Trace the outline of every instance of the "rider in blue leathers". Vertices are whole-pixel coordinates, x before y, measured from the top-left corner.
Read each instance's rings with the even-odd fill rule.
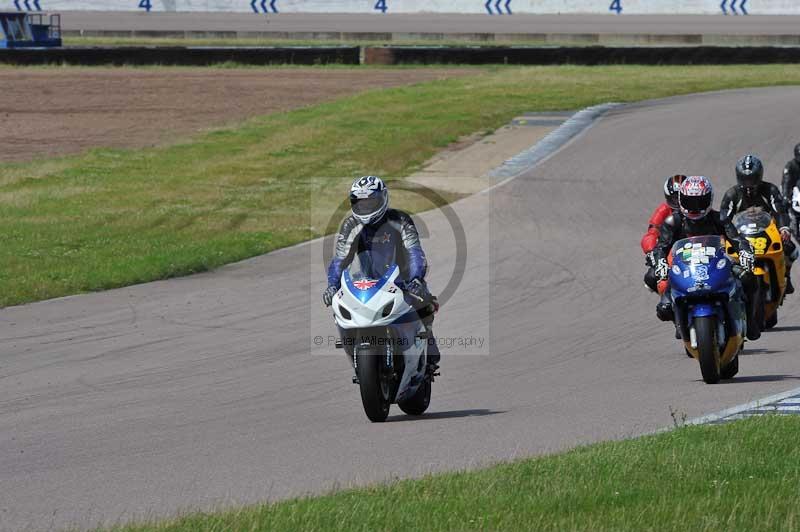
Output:
[[[393,263],[399,266],[401,280],[397,282],[415,307],[428,330],[428,359],[430,372],[436,372],[440,359],[440,353],[432,331],[433,314],[438,307],[436,299],[428,290],[425,280],[427,269],[427,260],[421,245],[418,232],[411,216],[404,212],[389,208],[389,194],[385,183],[377,176],[366,176],[354,180],[350,191],[351,215],[344,220],[336,236],[334,256],[327,270],[328,287],[323,294],[323,303],[330,307],[333,298],[341,286],[341,275],[358,251],[369,250],[373,261],[387,267]]]

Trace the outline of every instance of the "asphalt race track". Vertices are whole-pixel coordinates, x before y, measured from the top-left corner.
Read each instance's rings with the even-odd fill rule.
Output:
[[[274,499],[342,486],[465,467],[569,448],[577,444],[635,435],[672,425],[672,415],[694,417],[800,386],[800,358],[796,350],[800,315],[796,295],[781,311],[781,325],[748,348],[738,378],[712,387],[701,382],[698,364],[685,356],[670,327],[655,320],[656,298],[642,287],[643,262],[638,242],[651,209],[660,201],[662,177],[678,171],[711,174],[718,186],[731,183],[735,158],[751,149],[765,158],[767,177],[775,182],[800,135],[795,114],[800,88],[777,88],[688,96],[615,109],[548,161],[509,183],[454,205],[471,247],[463,281],[438,318],[435,330],[440,337],[468,336],[490,328],[490,355],[471,356],[444,349],[443,376],[435,383],[431,414],[417,420],[395,413],[385,425],[367,423],[344,355],[313,356],[311,335],[332,333],[333,327],[319,301],[324,279],[316,245],[295,247],[203,275],[1,310],[0,320],[0,529],[88,526],[138,516],[165,516],[182,509]],[[423,215],[434,290],[446,284],[453,250],[440,214]]]
[[[416,15],[312,14],[284,13],[276,15],[255,15],[251,13],[156,13],[134,12],[64,12],[62,21],[64,30],[147,31],[318,32],[379,33],[493,33],[520,34],[641,34],[664,35],[686,34],[717,35],[798,35],[797,16],[750,16],[746,17],[697,15],[659,16],[633,15],[620,16],[602,15],[521,15],[507,16],[436,14],[429,13]]]

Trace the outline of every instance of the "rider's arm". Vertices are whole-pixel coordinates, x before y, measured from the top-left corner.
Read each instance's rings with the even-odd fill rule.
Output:
[[[793,165],[791,161],[784,167],[782,183],[782,189],[784,197],[788,200],[791,201],[794,186],[796,185],[797,180],[797,176],[795,172],[793,172]]]
[[[660,228],[666,218],[672,213],[672,209],[665,203],[658,206],[649,219],[648,229],[642,238],[640,244],[642,249],[645,254],[652,252],[655,248],[657,244],[659,236]]]
[[[419,234],[411,216],[406,213],[399,213],[400,230],[402,243],[407,252],[408,262],[408,280],[418,279],[424,280],[427,270],[427,260],[420,241]]]
[[[680,230],[680,220],[677,215],[673,213],[665,219],[660,228],[658,241],[655,250],[655,259],[657,263],[662,260],[667,260],[671,249],[677,238],[678,231]]]
[[[746,237],[742,236],[732,222],[721,220],[722,232],[726,238],[733,246],[736,252],[741,254],[741,251],[749,252],[752,257],[753,249],[750,242]]]
[[[788,231],[790,226],[790,222],[787,204],[778,187],[768,182],[769,188],[769,199],[770,205],[773,211],[773,214],[780,229]]]
[[[723,197],[720,208],[720,217],[724,225],[730,223],[734,215],[737,214],[737,208],[736,201],[737,191],[736,187],[733,187],[727,191]]]
[[[352,260],[354,243],[362,228],[361,224],[352,216],[345,219],[335,237],[335,242],[334,255],[328,267],[327,271],[328,285],[333,286],[337,288],[341,288],[341,276],[343,271]]]

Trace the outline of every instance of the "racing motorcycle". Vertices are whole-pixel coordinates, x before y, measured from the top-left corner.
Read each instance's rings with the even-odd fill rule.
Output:
[[[387,420],[391,404],[395,403],[408,415],[423,415],[430,403],[432,377],[427,371],[428,332],[417,311],[406,299],[413,300],[413,296],[404,294],[399,267],[394,264],[382,268],[374,266],[369,252],[364,251],[357,254],[347,269],[342,273],[341,288],[334,297],[332,304],[335,320],[342,336],[336,347],[344,347],[355,371],[353,382],[359,385],[364,412],[373,423]]]
[[[700,236],[683,239],[675,243],[671,251],[669,281],[676,323],[681,335],[687,353],[699,361],[702,377],[706,383],[713,384],[722,379],[730,379],[739,372],[739,358],[744,342],[744,333],[746,325],[746,314],[743,289],[733,270],[734,264],[726,253],[726,242],[721,236]]]
[[[759,283],[756,300],[756,313],[763,329],[773,328],[778,322],[778,307],[783,303],[786,286],[786,267],[784,251],[780,233],[773,217],[767,212],[757,207],[752,207],[734,216],[732,222],[742,235],[746,237],[753,247],[755,258],[755,266],[753,272]],[[733,257],[738,258],[731,246],[728,251]]]

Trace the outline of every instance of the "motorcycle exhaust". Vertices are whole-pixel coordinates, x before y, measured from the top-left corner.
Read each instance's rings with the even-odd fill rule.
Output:
[[[690,344],[693,350],[698,348],[697,335],[696,330],[694,326],[693,325],[690,329]]]

